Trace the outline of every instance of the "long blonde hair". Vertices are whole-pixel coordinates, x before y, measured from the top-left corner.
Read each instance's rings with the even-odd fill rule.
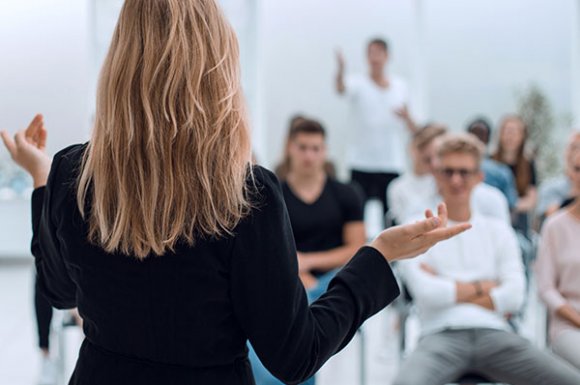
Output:
[[[236,36],[214,0],[125,0],[99,80],[96,116],[92,138],[85,153],[78,182],[77,201],[81,213],[89,225],[89,240],[111,253],[118,252],[142,259],[149,255],[161,255],[174,250],[178,241],[193,245],[198,238],[220,237],[230,233],[250,209],[247,185],[251,146],[239,76],[239,54]]]

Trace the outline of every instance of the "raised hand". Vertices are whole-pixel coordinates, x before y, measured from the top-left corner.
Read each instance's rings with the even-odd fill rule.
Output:
[[[5,129],[0,132],[1,138],[14,161],[31,175],[34,181],[34,188],[45,185],[49,174],[51,163],[51,159],[45,152],[46,146],[47,132],[44,125],[43,115],[37,114],[27,128],[28,129],[18,131],[12,138]]]
[[[438,205],[438,215],[434,216],[430,210],[426,210],[426,219],[413,224],[392,227],[382,232],[370,245],[377,249],[388,261],[392,261],[410,258],[424,253],[437,243],[455,236],[471,228],[470,224],[461,224],[451,227],[447,227],[447,210],[445,204]]]
[[[344,73],[345,67],[345,61],[344,56],[341,50],[337,49],[336,52],[336,58],[338,66],[338,71],[340,74]]]

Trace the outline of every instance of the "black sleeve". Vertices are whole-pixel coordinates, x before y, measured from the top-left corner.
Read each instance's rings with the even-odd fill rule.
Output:
[[[363,193],[358,185],[354,184],[344,184],[337,182],[339,185],[339,198],[345,221],[346,222],[364,221],[364,212]]]
[[[334,354],[340,350],[348,343],[365,320],[386,306],[398,296],[399,289],[390,267],[385,258],[375,248],[363,247],[337,275],[331,282],[326,293],[310,306],[299,278],[295,246],[288,216],[280,187],[273,174],[258,167],[255,172],[261,198],[257,207],[239,228],[234,241],[231,270],[232,290],[232,299],[236,316],[258,355],[268,370],[279,379],[290,384],[300,383],[311,376]]]
[[[69,267],[65,261],[64,251],[57,236],[57,226],[55,213],[63,199],[62,188],[67,182],[62,177],[66,170],[61,170],[66,162],[59,153],[54,158],[46,186],[35,189],[32,195],[32,218],[33,236],[31,244],[31,250],[35,260],[38,283],[42,293],[53,307],[63,309],[76,307],[76,287],[69,274]]]

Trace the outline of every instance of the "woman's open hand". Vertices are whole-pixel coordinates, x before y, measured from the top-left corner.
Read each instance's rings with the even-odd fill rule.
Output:
[[[392,227],[381,232],[370,245],[377,249],[390,262],[413,257],[424,253],[433,246],[439,242],[448,239],[461,233],[471,228],[470,224],[460,224],[447,228],[447,210],[445,204],[441,203],[438,207],[438,215],[434,216],[430,209],[425,212],[426,219],[413,224]]]
[[[51,159],[45,152],[46,146],[47,132],[44,126],[43,116],[38,113],[34,118],[26,130],[20,130],[12,137],[4,130],[0,132],[0,135],[13,160],[20,166],[26,170],[33,178],[35,188],[45,186],[51,166]]]

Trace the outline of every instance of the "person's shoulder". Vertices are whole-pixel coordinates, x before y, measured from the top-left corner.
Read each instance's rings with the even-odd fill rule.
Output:
[[[395,74],[391,74],[393,75],[389,75],[389,81],[391,84],[394,90],[401,90],[406,91],[408,90],[408,86],[406,81],[402,76]]]
[[[62,158],[71,161],[81,159],[88,146],[88,142],[83,144],[74,144],[67,147],[57,152],[54,157],[55,159]]]
[[[89,143],[77,144],[71,145],[59,151],[54,155],[52,163],[51,174],[49,178],[51,187],[54,189],[59,189],[64,186],[68,186],[75,180],[78,175],[84,154]]]
[[[484,200],[487,199],[503,200],[506,198],[501,191],[495,187],[482,182],[476,186],[474,193],[480,196],[480,198]]]
[[[546,218],[542,226],[542,234],[547,233],[559,228],[560,226],[565,225],[567,226],[569,221],[569,214],[566,209],[561,209]]]
[[[248,172],[247,185],[248,191],[255,209],[256,208],[260,208],[262,204],[266,204],[278,201],[282,199],[282,191],[280,182],[276,175],[271,171],[262,166],[257,165],[253,165],[249,173]]]
[[[497,217],[483,214],[479,213],[475,213],[471,221],[473,226],[474,231],[488,231],[495,234],[494,239],[498,236],[507,236],[511,235],[515,233],[511,225],[504,220]]]
[[[350,182],[349,183],[345,183],[329,176],[327,182],[333,191],[338,195],[340,199],[352,200],[353,199],[362,199],[362,194],[363,194],[362,190],[358,184]]]

